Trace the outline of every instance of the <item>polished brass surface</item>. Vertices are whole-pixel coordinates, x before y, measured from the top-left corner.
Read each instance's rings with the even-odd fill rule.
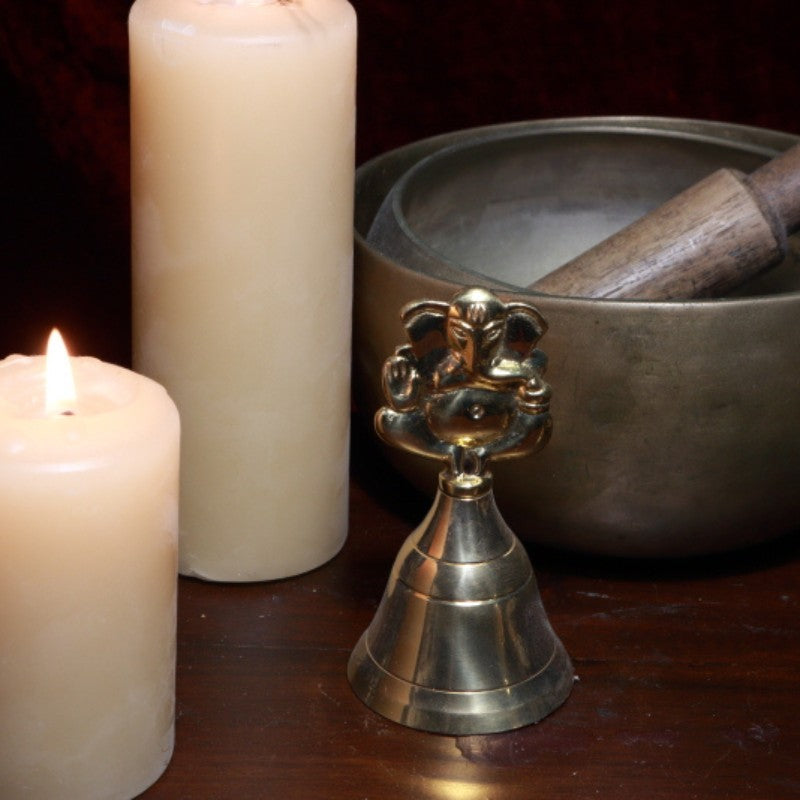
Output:
[[[406,541],[398,555],[377,614],[352,653],[347,672],[356,694],[370,707],[398,723],[439,733],[470,734],[507,730],[538,721],[563,702],[571,690],[573,673],[569,658],[547,620],[527,553],[497,511],[487,462],[527,455],[543,447],[551,434],[550,388],[542,377],[546,357],[534,347],[547,328],[539,312],[527,303],[505,303],[488,290],[475,287],[460,291],[450,302],[422,301],[407,306],[401,315],[409,341],[383,364],[383,386],[387,403],[375,416],[376,431],[387,443],[443,463],[432,511]]]
[[[498,504],[519,538],[595,554],[667,557],[717,552],[761,541],[797,529],[800,513],[796,479],[800,471],[800,246],[796,235],[789,239],[791,258],[732,297],[718,300],[653,302],[574,299],[537,294],[522,287],[722,166],[749,172],[798,141],[793,135],[713,122],[644,118],[588,118],[519,123],[458,132],[418,142],[383,155],[359,169],[356,188],[355,397],[360,409],[372,409],[382,402],[381,363],[404,330],[384,309],[387,295],[401,304],[422,296],[446,302],[461,286],[480,284],[509,300],[534,304],[547,319],[548,382],[555,388],[551,407],[558,423],[550,443],[535,459],[503,462],[494,466]],[[427,461],[386,450],[401,472],[424,492],[435,485],[436,468]]]

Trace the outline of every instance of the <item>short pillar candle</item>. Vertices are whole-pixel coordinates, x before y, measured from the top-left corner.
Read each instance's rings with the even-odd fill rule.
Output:
[[[171,758],[174,738],[179,422],[175,406],[160,385],[128,370],[90,358],[71,358],[76,396],[57,410],[45,408],[45,357],[10,356],[0,362],[0,672],[0,796],[5,800],[66,800],[125,800],[142,792],[160,776]]]

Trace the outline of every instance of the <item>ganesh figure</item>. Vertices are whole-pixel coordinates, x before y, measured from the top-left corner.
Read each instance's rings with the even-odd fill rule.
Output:
[[[548,326],[538,311],[527,303],[505,302],[484,288],[472,287],[459,292],[450,302],[423,301],[407,305],[400,314],[410,343],[400,347],[384,364],[382,379],[384,392],[389,405],[381,408],[375,418],[376,431],[384,441],[409,451],[446,462],[452,476],[482,476],[489,458],[506,458],[525,455],[545,446],[552,428],[549,407],[551,389],[542,377],[547,362],[544,354],[535,347]]]

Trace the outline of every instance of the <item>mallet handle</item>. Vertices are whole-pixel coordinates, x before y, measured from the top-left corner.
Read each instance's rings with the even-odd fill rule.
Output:
[[[787,236],[800,228],[800,145],[796,145],[747,176],[730,169],[719,170],[594,247],[535,282],[529,288],[555,295],[662,300],[722,295],[762,271],[780,262],[787,255]]]

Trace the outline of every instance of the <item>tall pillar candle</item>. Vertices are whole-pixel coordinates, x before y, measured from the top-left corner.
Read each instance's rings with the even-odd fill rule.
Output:
[[[72,359],[77,397],[66,414],[44,410],[44,357],[10,356],[0,362],[0,763],[0,798],[7,799],[65,800],[123,800],[139,794],[162,774],[172,754],[174,709],[179,427],[177,409],[159,385],[127,370],[89,358]]]
[[[210,580],[248,581],[278,578],[310,570],[334,556],[345,539],[347,519],[356,27],[355,13],[345,0],[135,0],[129,16],[131,93],[134,367],[165,385],[179,407],[183,427],[180,548],[180,572]]]

